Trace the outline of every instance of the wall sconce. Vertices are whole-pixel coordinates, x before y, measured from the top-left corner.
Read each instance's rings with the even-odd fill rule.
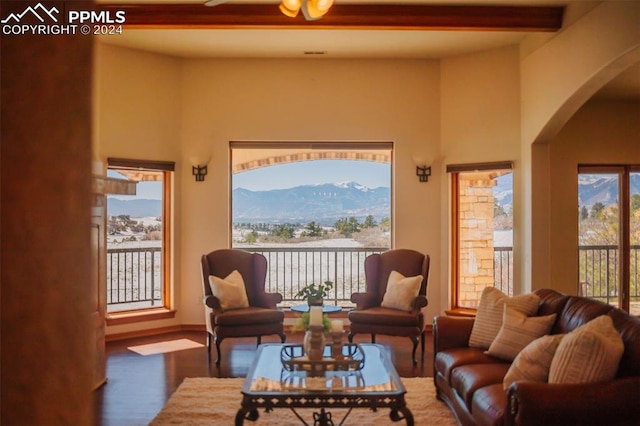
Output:
[[[431,167],[429,166],[416,166],[416,174],[419,178],[420,183],[421,182],[428,182],[428,179],[431,174]]]
[[[195,177],[195,181],[198,182],[204,181],[208,171],[207,169],[207,165],[209,161],[209,158],[197,157],[191,157],[192,169],[192,173]]]
[[[416,165],[416,174],[419,178],[419,182],[428,182],[429,176],[431,176],[431,166],[426,165],[427,162],[420,157],[414,156],[413,160]]]

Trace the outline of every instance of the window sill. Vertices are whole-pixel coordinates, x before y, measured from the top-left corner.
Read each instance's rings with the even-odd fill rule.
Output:
[[[449,310],[445,310],[446,315],[450,316],[467,317],[475,317],[477,313],[477,310],[473,309],[465,308],[457,308]]]
[[[111,326],[127,324],[165,319],[170,319],[175,317],[176,311],[165,308],[152,308],[154,309],[149,309],[133,311],[120,312],[107,314],[106,321],[106,325]]]

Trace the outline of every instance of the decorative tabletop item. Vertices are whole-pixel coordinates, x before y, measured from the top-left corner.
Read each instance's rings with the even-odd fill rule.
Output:
[[[309,306],[322,306],[324,299],[328,294],[328,293],[333,287],[333,282],[328,280],[323,283],[317,286],[313,283],[306,286],[299,290],[295,297],[302,298],[306,299]]]

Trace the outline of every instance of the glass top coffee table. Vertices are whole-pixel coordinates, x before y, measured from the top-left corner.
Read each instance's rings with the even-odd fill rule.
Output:
[[[256,421],[259,416],[258,409],[263,408],[268,413],[277,408],[288,408],[306,425],[306,420],[295,410],[302,407],[321,410],[313,414],[313,424],[322,425],[334,425],[329,409],[348,408],[341,421],[334,424],[342,424],[353,408],[367,408],[373,410],[390,407],[390,418],[394,421],[405,420],[408,426],[414,425],[413,416],[405,402],[406,391],[383,346],[375,344],[359,344],[365,361],[360,366],[341,370],[326,368],[319,372],[283,364],[281,354],[283,347],[297,345],[277,344],[264,344],[259,346],[251,368],[245,380],[242,390],[242,402],[235,419],[235,425],[243,425],[245,420]],[[330,345],[325,350],[325,360],[330,359]],[[345,355],[352,346],[348,345],[344,347]]]

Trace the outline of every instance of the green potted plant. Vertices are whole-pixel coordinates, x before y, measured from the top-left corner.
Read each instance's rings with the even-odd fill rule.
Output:
[[[322,306],[324,298],[333,287],[333,282],[328,280],[323,283],[317,286],[313,283],[302,288],[296,295],[296,297],[306,299],[309,306]]]

